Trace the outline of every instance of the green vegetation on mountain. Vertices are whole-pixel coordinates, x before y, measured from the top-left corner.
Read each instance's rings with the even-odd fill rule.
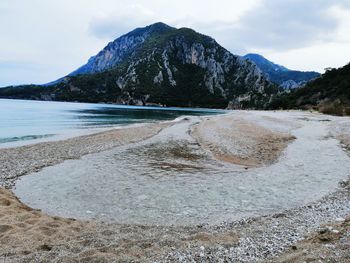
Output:
[[[309,83],[304,87],[290,92],[281,94],[275,97],[270,106],[271,109],[315,109],[327,114],[342,115],[350,115],[350,64],[348,64],[341,68],[327,70],[325,74]]]
[[[143,28],[139,28],[111,42],[95,56],[89,59],[88,63],[65,77],[44,87],[38,86],[25,86],[0,89],[0,97],[30,99],[90,102],[102,102],[135,105],[158,105],[190,107],[227,108],[265,108],[270,100],[272,95],[278,92],[277,86],[267,81],[255,64],[240,57],[234,55],[222,47],[212,38],[198,33],[188,28],[175,29],[160,22]]]

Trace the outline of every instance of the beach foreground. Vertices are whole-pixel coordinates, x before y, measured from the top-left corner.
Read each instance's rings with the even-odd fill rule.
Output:
[[[202,171],[203,162],[216,167],[224,167],[224,171],[232,170],[250,173],[268,173],[274,167],[280,168],[295,151],[300,150],[297,145],[318,139],[324,147],[338,147],[339,155],[326,152],[305,152],[301,159],[313,154],[315,159],[322,154],[327,154],[328,158],[346,160],[345,152],[350,148],[350,119],[302,112],[235,112],[223,116],[184,118],[176,121],[108,131],[103,133],[79,137],[59,142],[50,142],[10,149],[0,149],[0,187],[0,242],[0,259],[6,262],[26,262],[30,261],[59,262],[213,262],[221,261],[242,262],[270,261],[275,262],[310,262],[327,259],[337,262],[348,262],[350,258],[349,249],[349,229],[350,201],[348,177],[340,168],[328,190],[322,188],[322,193],[309,193],[319,198],[314,199],[305,194],[306,201],[299,206],[287,205],[288,209],[276,210],[230,221],[230,214],[237,211],[229,211],[223,216],[219,214],[204,221],[196,224],[189,220],[177,221],[173,224],[165,224],[161,219],[150,222],[138,221],[104,223],[100,220],[69,219],[47,214],[24,205],[11,191],[19,178],[49,166],[54,166],[38,173],[38,178],[49,172],[56,173],[55,167],[63,168],[68,158],[73,162],[90,162],[107,156],[120,148],[133,149],[145,149],[139,157],[147,156],[154,161],[147,165],[171,172],[173,176],[188,170]],[[162,146],[150,149],[141,144],[150,140],[151,144]],[[190,147],[185,147],[181,144],[185,140],[194,144]],[[292,173],[304,168],[290,167]],[[213,176],[220,175],[217,169]]]

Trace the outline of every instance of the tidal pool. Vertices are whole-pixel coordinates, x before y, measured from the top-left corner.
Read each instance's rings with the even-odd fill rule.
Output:
[[[203,150],[189,134],[189,127],[199,121],[200,117],[190,117],[190,121],[183,121],[165,129],[157,135],[145,141],[86,156],[79,160],[70,160],[58,165],[46,168],[39,172],[24,177],[18,181],[15,187],[15,193],[22,201],[32,207],[41,209],[49,214],[84,219],[94,219],[113,223],[177,225],[199,224],[204,223],[215,224],[225,221],[231,221],[250,216],[255,216],[272,213],[299,206],[318,199],[335,189],[340,180],[347,178],[350,168],[350,160],[346,153],[340,148],[337,140],[327,137],[328,133],[325,123],[317,121],[304,121],[302,127],[291,131],[297,138],[286,149],[278,162],[269,166],[245,170],[244,167],[218,162],[207,152]]]

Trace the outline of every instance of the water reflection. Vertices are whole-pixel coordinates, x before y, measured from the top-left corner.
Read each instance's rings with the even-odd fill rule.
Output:
[[[192,109],[194,110],[175,109],[148,107],[141,108],[137,107],[127,106],[115,106],[113,107],[101,107],[93,109],[88,109],[76,110],[72,111],[76,118],[80,120],[83,126],[92,126],[107,125],[105,126],[120,124],[128,124],[144,122],[162,121],[171,120],[184,115],[195,116],[206,115],[210,115],[222,113],[225,111],[220,110]]]
[[[86,131],[86,129],[106,128],[115,125],[122,125],[138,123],[171,120],[183,115],[203,115],[216,114],[224,112],[219,110],[171,108],[149,107],[114,105],[78,103],[16,100],[10,100],[0,99],[0,146],[11,146],[18,142],[29,143],[53,137],[67,137],[76,135]]]

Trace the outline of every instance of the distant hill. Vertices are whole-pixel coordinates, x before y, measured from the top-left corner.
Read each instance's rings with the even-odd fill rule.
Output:
[[[0,97],[31,99],[90,102],[101,102],[136,105],[158,105],[227,108],[265,108],[272,96],[278,92],[277,86],[268,81],[255,64],[243,58],[232,54],[216,42],[213,38],[200,34],[189,28],[176,29],[163,23],[156,23],[142,28],[138,28],[122,36],[111,42],[95,56],[91,57],[88,62],[67,76],[45,86],[33,86],[11,87],[0,90]]]
[[[264,57],[258,54],[248,54],[243,57],[254,62],[264,73],[267,78],[281,87],[285,89],[291,89],[298,88],[305,85],[307,82],[320,76],[320,73],[314,72],[315,71],[305,72],[301,71],[291,70],[285,67],[274,63],[270,61]]]
[[[332,69],[328,70],[320,77],[308,83],[305,87],[286,93],[276,96],[270,105],[270,108],[275,109],[281,108],[284,109],[296,109],[300,108],[305,109],[316,109],[324,113],[339,115],[350,115],[350,64],[347,65],[338,69]]]

